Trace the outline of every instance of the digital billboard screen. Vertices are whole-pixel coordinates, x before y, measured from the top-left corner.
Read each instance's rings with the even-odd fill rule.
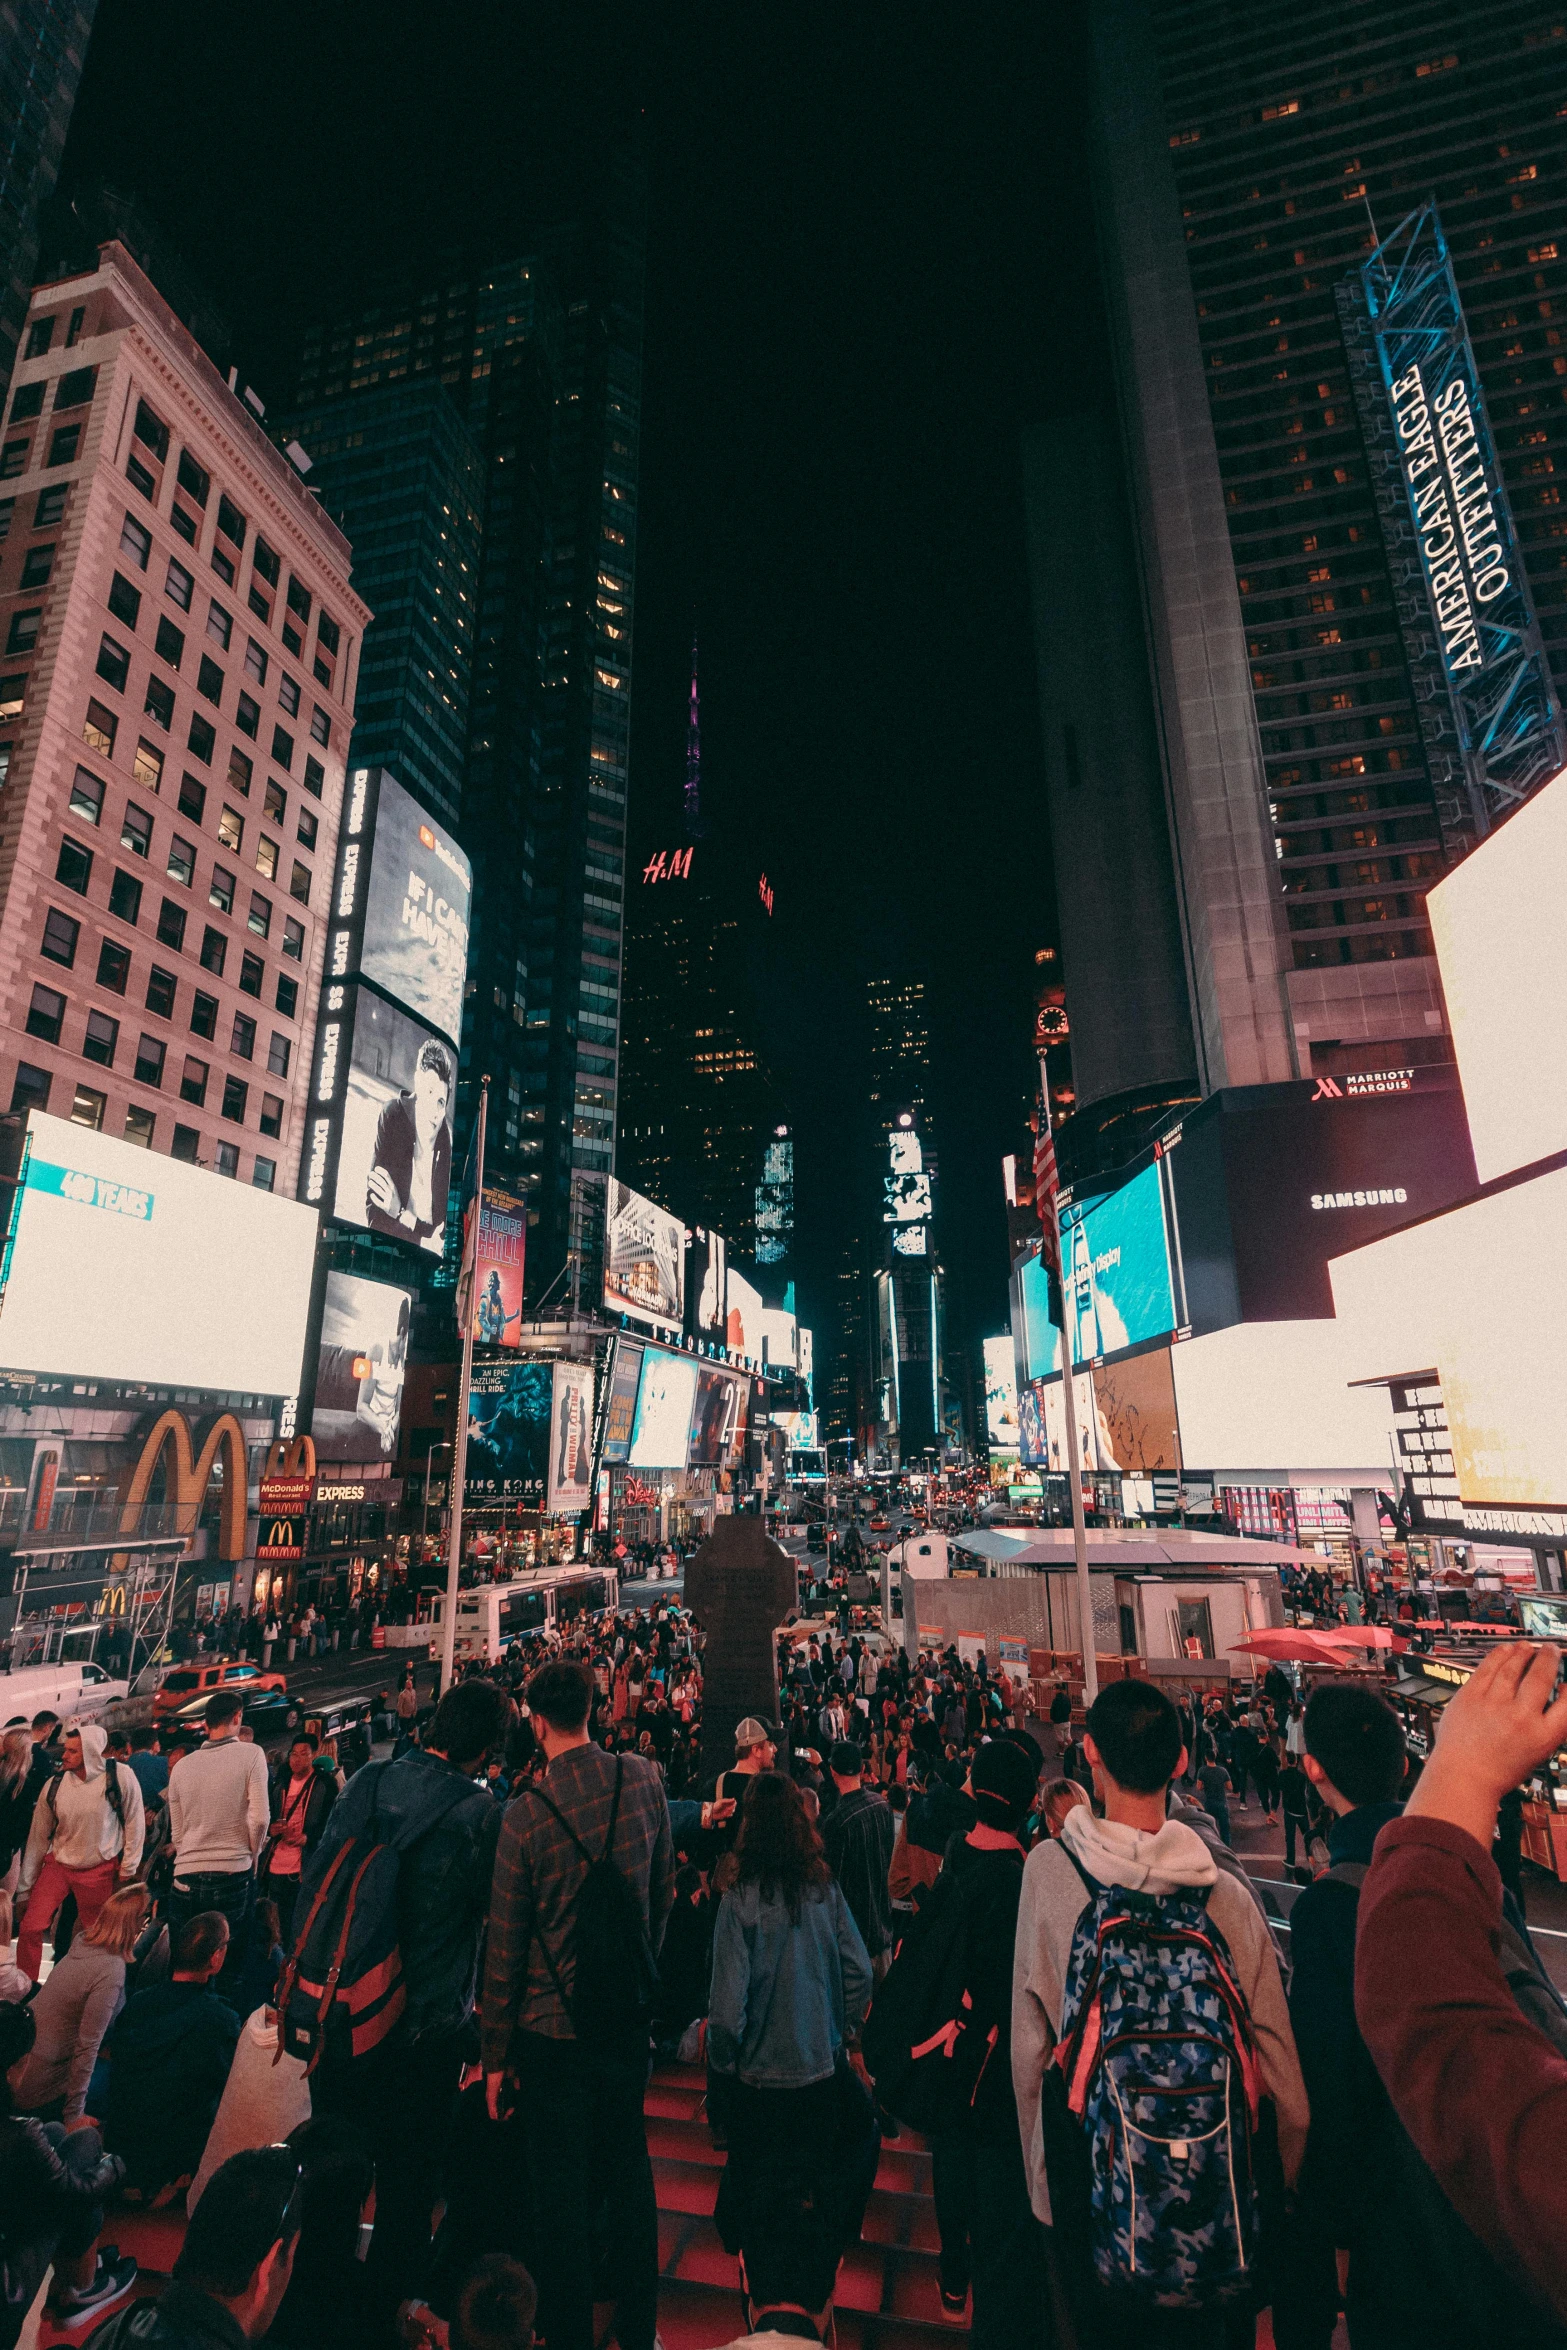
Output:
[[[616,1179],[609,1180],[606,1214],[604,1305],[608,1311],[625,1313],[677,1338],[683,1333],[685,1282],[685,1228],[680,1220]]]
[[[633,1468],[675,1469],[686,1465],[698,1374],[696,1359],[651,1347],[645,1353],[628,1460]]]
[[[471,908],[471,867],[459,845],[384,768],[353,769],[345,798],[328,952],[328,975],[336,980],[362,974],[454,1044],[460,1039]]]
[[[762,1352],[762,1332],[765,1309],[760,1292],[731,1262],[728,1269],[726,1292],[726,1334],[729,1351],[758,1362]]]
[[[481,1345],[520,1347],[526,1248],[526,1204],[523,1199],[487,1184],[479,1207],[480,1221],[474,1273],[474,1339]]]
[[[438,1257],[443,1253],[452,1156],[452,1128],[457,1062],[453,1048],[408,1015],[362,988],[331,988],[318,1032],[311,1124],[302,1173],[303,1197],[321,1202],[338,1221],[364,1227]]]
[[[745,1382],[734,1374],[703,1365],[698,1372],[689,1441],[688,1465],[718,1467],[729,1457],[734,1445]]]
[[[1062,1362],[1061,1331],[1050,1315],[1050,1284],[1048,1270],[1037,1248],[1019,1261],[1018,1277],[1025,1374],[1028,1379],[1043,1378],[1060,1371]]]
[[[591,1364],[557,1359],[553,1366],[551,1431],[547,1488],[548,1511],[568,1515],[579,1514],[590,1507],[594,1400],[594,1378]]]
[[[520,1500],[544,1507],[554,1416],[554,1363],[531,1358],[475,1363],[470,1391],[465,1485],[468,1495],[481,1500]]]
[[[1159,1472],[1181,1473],[1182,1461],[1170,1348],[1159,1348],[1095,1366],[1092,1373],[1097,1442],[1103,1466],[1131,1474]]]
[[[605,1464],[625,1464],[629,1454],[643,1355],[642,1343],[621,1336],[617,1342],[607,1410],[604,1449]]]
[[[699,1227],[690,1231],[686,1275],[688,1327],[692,1335],[724,1345],[727,1304],[727,1245],[723,1235]]]
[[[991,1451],[1015,1455],[1019,1449],[1018,1395],[1016,1385],[1013,1345],[1010,1335],[984,1339],[983,1352],[987,1433]]]
[[[14,1233],[1,1274],[0,1361],[8,1369],[285,1397],[299,1393],[318,1223],[313,1209],[35,1110],[30,1116],[27,1174],[14,1206]]]
[[[391,1460],[396,1451],[407,1362],[412,1292],[396,1286],[334,1271],[327,1274],[311,1429],[318,1458],[335,1462]]]
[[[1176,1323],[1162,1190],[1157,1163],[1146,1168],[1114,1192],[1086,1202],[1073,1203],[1063,1211],[1064,1303],[1073,1334],[1073,1362],[1084,1363],[1170,1333]]]

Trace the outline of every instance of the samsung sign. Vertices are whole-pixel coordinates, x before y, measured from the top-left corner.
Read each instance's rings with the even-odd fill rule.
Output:
[[[1350,1209],[1407,1204],[1408,1190],[1400,1186],[1349,1190],[1311,1194],[1310,1204],[1313,1211]]]

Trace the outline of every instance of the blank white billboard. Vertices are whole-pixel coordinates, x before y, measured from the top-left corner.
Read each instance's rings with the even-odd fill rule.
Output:
[[[1389,1474],[1391,1409],[1385,1389],[1351,1388],[1349,1381],[1386,1369],[1411,1368],[1403,1363],[1374,1365],[1369,1373],[1341,1325],[1329,1319],[1246,1323],[1177,1344],[1170,1349],[1182,1460],[1189,1471],[1232,1474],[1244,1471],[1365,1470]]]
[[[1567,1149],[1567,959],[1561,951],[1561,910],[1567,899],[1567,778],[1565,771],[1538,793],[1428,894],[1427,903],[1480,1182]]]
[[[8,1370],[283,1396],[299,1391],[318,1219],[314,1209],[36,1111],[29,1119],[30,1151],[0,1293],[0,1363]]]

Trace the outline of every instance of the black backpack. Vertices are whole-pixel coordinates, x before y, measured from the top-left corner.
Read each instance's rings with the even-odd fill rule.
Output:
[[[624,1756],[617,1757],[615,1784],[603,1852],[595,1859],[543,1787],[532,1781],[524,1791],[541,1799],[589,1865],[577,1892],[571,1938],[573,1968],[569,1994],[535,1916],[535,1930],[549,1972],[579,2041],[599,2047],[645,2048],[659,1975],[641,1900],[611,1859],[624,1775]]]
[[[889,1971],[877,1989],[863,2029],[862,2052],[882,2107],[921,2133],[939,2132],[960,2123],[971,2114],[1000,2036],[999,2023],[976,2014],[972,1990],[971,1936],[977,1912],[961,1878],[945,1866],[896,1947]]]

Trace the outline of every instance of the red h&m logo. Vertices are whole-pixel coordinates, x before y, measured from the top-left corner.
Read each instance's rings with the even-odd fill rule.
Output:
[[[765,873],[759,878],[759,897],[770,917],[773,913],[774,903],[774,891]]]
[[[682,851],[678,849],[671,852],[660,851],[650,860],[643,873],[644,884],[679,878],[690,878],[694,844]]]

